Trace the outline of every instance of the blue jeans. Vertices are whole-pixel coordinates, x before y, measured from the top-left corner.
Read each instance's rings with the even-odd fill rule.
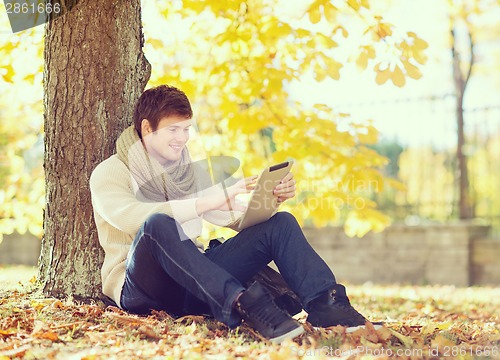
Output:
[[[175,315],[181,315],[208,312],[218,320],[231,327],[238,326],[242,319],[232,305],[237,295],[245,289],[244,284],[273,260],[290,288],[298,295],[307,312],[307,303],[329,289],[337,282],[331,270],[309,244],[294,216],[286,212],[279,212],[267,221],[247,228],[218,246],[203,253],[190,241],[181,241],[178,232],[180,228],[173,218],[163,214],[154,214],[146,220],[133,241],[127,260],[125,281],[120,301],[123,309],[140,314],[147,314],[153,309],[166,311]]]

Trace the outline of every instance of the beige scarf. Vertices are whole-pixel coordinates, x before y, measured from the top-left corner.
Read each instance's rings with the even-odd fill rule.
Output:
[[[133,125],[123,131],[117,141],[116,146],[117,154],[120,160],[125,163],[137,183],[140,190],[145,197],[153,201],[165,201],[184,198],[188,195],[196,193],[198,186],[188,149],[185,147],[182,151],[181,158],[176,162],[165,168],[155,159],[149,156],[138,135]]]

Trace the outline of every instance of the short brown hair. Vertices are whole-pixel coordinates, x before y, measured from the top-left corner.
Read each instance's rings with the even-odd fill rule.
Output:
[[[143,92],[136,104],[133,117],[135,129],[142,139],[141,128],[142,119],[147,119],[150,123],[153,131],[157,130],[158,124],[162,118],[174,115],[190,119],[193,115],[191,106],[186,94],[182,91],[172,86],[166,85],[162,85],[149,89]]]

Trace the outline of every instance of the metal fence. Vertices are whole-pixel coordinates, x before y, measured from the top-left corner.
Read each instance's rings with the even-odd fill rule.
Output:
[[[381,208],[396,220],[409,223],[441,222],[458,220],[458,178],[456,154],[457,132],[455,105],[455,96],[447,95],[368,102],[344,105],[341,109],[356,117],[374,119],[374,123],[381,133],[381,141],[377,146],[382,152],[387,144],[397,144],[401,145],[399,153],[386,154],[392,159],[391,169],[396,169],[396,175],[408,189],[404,192],[389,190],[375,196]],[[494,237],[500,237],[500,198],[497,194],[496,189],[500,183],[500,105],[466,106],[464,112],[466,140],[464,151],[468,159],[470,193],[474,205],[475,221],[492,224]],[[392,146],[392,152],[398,152],[398,147]]]

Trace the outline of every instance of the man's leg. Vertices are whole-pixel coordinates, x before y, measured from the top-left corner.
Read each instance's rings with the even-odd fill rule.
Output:
[[[239,281],[200,252],[190,240],[181,241],[178,231],[182,231],[175,220],[165,215],[155,214],[145,222],[135,239],[129,252],[126,277],[122,295],[121,304],[125,309],[148,312],[150,308],[166,309],[167,311],[172,307],[178,309],[182,306],[176,293],[180,288],[186,298],[191,294],[208,304],[215,318],[231,327],[238,325],[242,318],[251,326],[272,342],[278,343],[301,334],[305,329],[284,311],[275,305],[270,295],[257,283],[245,289]]]
[[[309,244],[294,216],[286,212],[278,212],[269,220],[243,230],[232,238],[206,253],[207,257],[230,273],[243,284],[270,262],[274,260],[282,275],[289,286],[301,299],[307,312],[307,304],[333,287],[336,283],[335,277],[330,269]]]
[[[127,261],[126,277],[121,300],[122,306],[127,310],[140,313],[146,313],[153,309],[161,309],[173,312],[182,312],[186,291],[194,295],[208,304],[215,318],[231,327],[238,325],[242,318],[232,306],[238,294],[245,290],[239,281],[222,268],[214,263],[201,253],[191,240],[181,241],[178,231],[182,231],[173,218],[162,214],[155,214],[148,218],[138,233],[131,247]]]
[[[364,325],[367,319],[355,310],[351,305],[344,286],[336,283],[335,277],[326,264],[312,248],[308,243],[301,229],[293,215],[285,212],[279,212],[267,221],[244,230],[234,237],[207,253],[208,257],[225,269],[241,282],[245,282],[272,260],[274,260],[284,278],[290,287],[301,299],[308,314],[307,320],[314,326],[327,327],[335,325],[346,325],[348,333]],[[381,324],[373,323],[377,329]]]

